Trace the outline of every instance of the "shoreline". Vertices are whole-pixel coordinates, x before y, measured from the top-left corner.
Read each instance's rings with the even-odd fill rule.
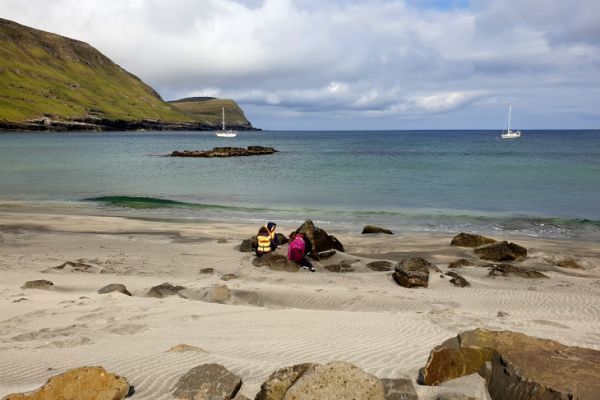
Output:
[[[414,381],[433,347],[459,332],[480,327],[523,332],[535,336],[558,340],[565,344],[600,349],[600,244],[588,242],[498,236],[494,238],[513,240],[529,249],[527,260],[518,263],[544,272],[550,279],[490,278],[486,268],[466,267],[455,269],[472,283],[470,288],[456,288],[438,274],[431,274],[429,289],[406,289],[394,283],[390,272],[369,270],[365,264],[375,260],[388,260],[392,265],[409,254],[424,257],[445,272],[449,261],[464,257],[473,258],[472,249],[448,246],[453,235],[440,233],[402,233],[394,235],[369,235],[325,229],[342,241],[347,251],[315,264],[318,272],[301,271],[294,273],[254,267],[254,254],[238,252],[237,246],[256,231],[258,225],[222,222],[156,221],[120,217],[21,212],[14,213],[1,210],[0,215],[0,313],[3,330],[0,334],[0,356],[5,362],[0,368],[0,395],[37,388],[49,377],[68,369],[85,365],[100,365],[127,378],[137,389],[132,399],[167,399],[176,377],[200,363],[220,363],[243,378],[242,393],[252,399],[265,378],[277,368],[302,362],[349,361],[380,378],[406,377]],[[441,393],[458,392],[485,400],[482,379],[470,375],[437,387],[415,385],[420,399],[434,399]],[[151,298],[146,295],[149,288],[164,282],[185,286],[184,297]],[[224,304],[210,302],[205,295],[215,284],[228,286],[231,296]],[[123,283],[133,295],[97,294],[97,290],[110,283]],[[20,289],[25,281],[45,278],[55,284],[50,290]],[[584,268],[574,270],[553,266],[553,261],[574,257]],[[202,348],[202,352],[167,353],[168,349],[181,343]],[[330,272],[325,265],[350,263],[355,271],[343,273]],[[90,267],[83,271],[56,268],[67,261],[81,262]],[[280,224],[277,231],[286,234],[299,225]],[[509,317],[498,317],[498,311],[507,313]],[[221,279],[228,274],[235,274],[234,278]]]

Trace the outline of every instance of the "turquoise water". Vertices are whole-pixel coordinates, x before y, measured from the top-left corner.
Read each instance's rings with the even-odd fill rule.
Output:
[[[526,131],[519,140],[501,140],[496,131],[442,131],[312,132],[241,132],[236,139],[217,138],[210,132],[176,132],[54,133],[0,134],[0,202],[48,202],[66,207],[89,207],[98,212],[121,215],[167,218],[211,219],[245,221],[281,220],[301,221],[307,218],[340,228],[357,229],[365,223],[381,224],[399,230],[454,231],[464,229],[483,232],[506,231],[541,236],[595,236],[600,229],[600,131]],[[170,158],[161,156],[175,150],[201,150],[224,145],[244,146],[253,145],[273,146],[281,151],[275,155],[221,159]]]

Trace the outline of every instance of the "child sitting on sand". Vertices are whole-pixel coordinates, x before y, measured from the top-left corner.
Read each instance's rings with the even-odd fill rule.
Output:
[[[255,250],[257,257],[259,257],[276,249],[275,241],[271,238],[271,234],[266,226],[264,226],[259,229],[257,236],[257,240]]]
[[[288,249],[288,260],[293,261],[301,265],[303,268],[308,269],[313,272],[315,272],[315,268],[311,263],[306,257],[307,252],[308,254],[307,248],[311,245],[306,244],[310,242],[305,241],[303,233],[295,233],[290,236],[290,243]]]

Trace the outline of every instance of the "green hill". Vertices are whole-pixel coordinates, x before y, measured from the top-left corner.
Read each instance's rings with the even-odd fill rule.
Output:
[[[87,43],[27,27],[4,19],[0,19],[0,129],[93,129],[97,130],[124,129],[213,129],[214,118],[203,119],[202,114],[188,113],[163,100],[151,87],[120,67]],[[246,122],[244,129],[252,126]]]
[[[244,126],[251,127],[250,123],[246,118],[242,109],[233,100],[227,99],[219,99],[208,97],[192,97],[169,102],[180,110],[193,117],[207,122],[214,125],[219,125],[222,121],[222,108],[225,107],[226,126]]]

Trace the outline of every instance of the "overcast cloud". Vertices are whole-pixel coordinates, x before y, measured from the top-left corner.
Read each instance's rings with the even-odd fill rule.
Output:
[[[232,98],[240,103],[255,126],[270,129],[355,129],[502,128],[508,103],[513,103],[513,122],[516,128],[600,128],[600,2],[596,0],[467,0],[345,1],[290,0],[27,0],[0,0],[0,16],[26,25],[86,41],[155,88],[166,100],[198,95]]]

